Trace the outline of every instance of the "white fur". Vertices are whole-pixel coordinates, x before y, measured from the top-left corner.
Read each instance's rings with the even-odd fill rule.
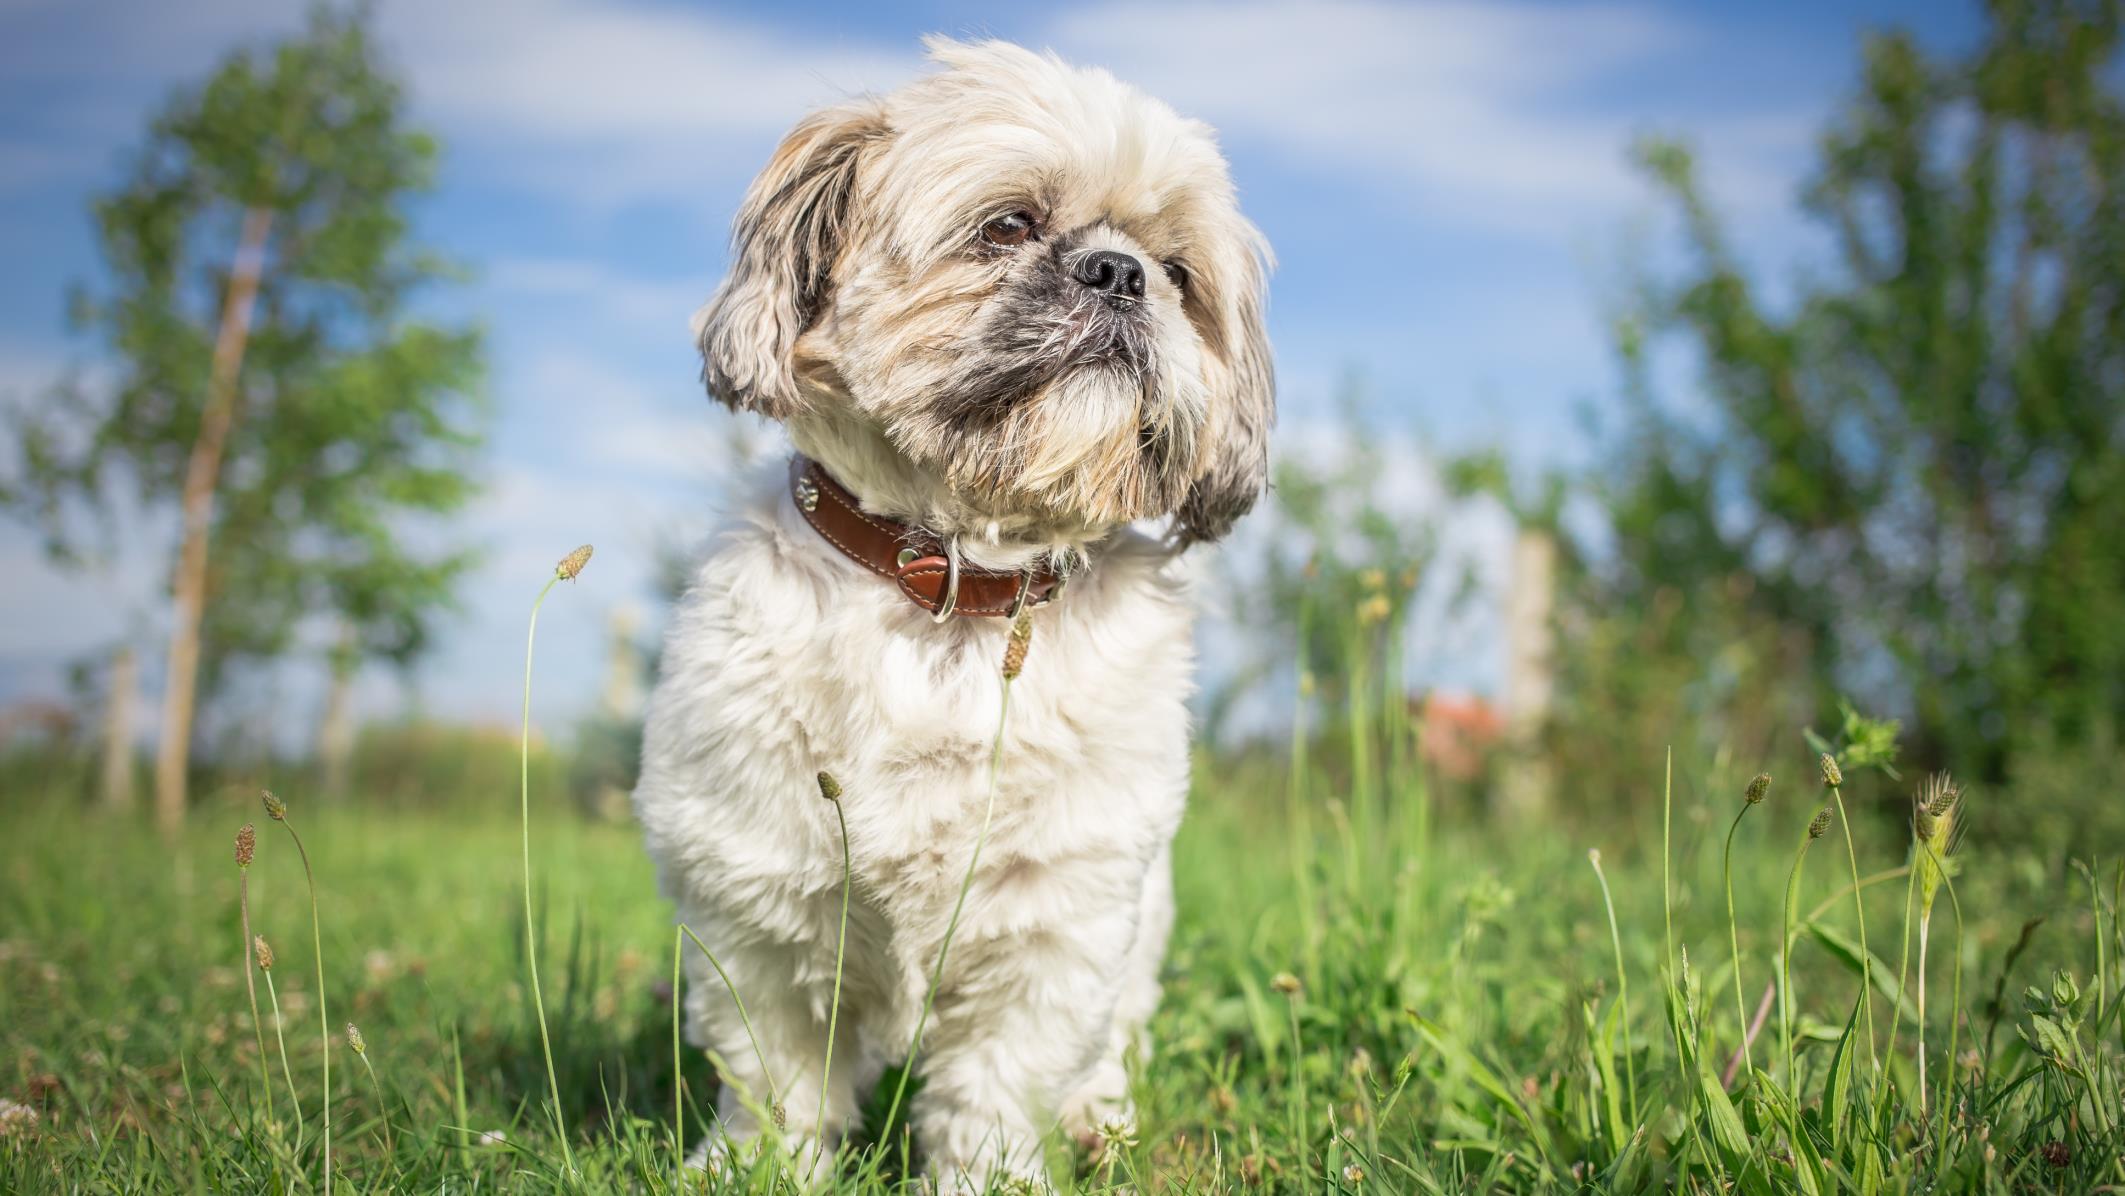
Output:
[[[910,1120],[931,1170],[952,1185],[1042,1175],[1041,1138],[1059,1123],[1078,1134],[1130,1117],[1124,1055],[1142,1039],[1173,914],[1169,851],[1187,791],[1191,618],[1174,543],[1136,533],[1128,520],[1174,514],[1194,539],[1214,538],[1259,492],[1274,394],[1260,324],[1263,245],[1239,213],[1209,131],[1114,81],[1010,46],[932,45],[947,70],[888,98],[816,115],[791,134],[741,211],[739,262],[696,326],[718,396],[784,420],[792,440],[878,514],[960,537],[970,565],[1012,569],[1067,548],[1086,562],[1058,601],[1034,613],[1031,655],[1012,690],[993,819],[922,1042]],[[701,568],[669,627],[634,803],[666,892],[730,977],[689,949],[688,1029],[725,1069],[719,1152],[761,1134],[758,1112],[772,1106],[801,1165],[816,1166],[846,1133],[882,1068],[907,1053],[987,806],[1007,621],[964,617],[941,624],[819,537],[794,508],[779,468],[758,483]],[[1146,308],[1159,377],[1125,384],[1095,369],[1066,373],[1014,412],[1007,467],[974,485],[955,473],[981,445],[931,418],[935,394],[1011,361],[960,336],[1015,260],[980,251],[975,231],[1015,196],[1038,193],[1055,234],[1136,254],[1151,267]],[[841,783],[853,880],[833,1074],[819,1119],[843,886],[841,831],[814,778],[824,770]],[[1186,295],[1157,268],[1158,255],[1183,253],[1193,282]],[[1147,465],[1138,436],[1170,436],[1171,453]]]
[[[635,802],[666,893],[723,964],[750,1014],[771,1075],[763,1076],[730,994],[702,956],[688,948],[690,1033],[731,1070],[719,1113],[734,1136],[758,1130],[741,1096],[780,1100],[792,1139],[837,1141],[881,1067],[905,1054],[984,812],[1007,626],[1002,619],[960,619],[939,627],[890,585],[854,566],[800,519],[778,477],[768,479],[701,569],[668,632]],[[1191,611],[1171,557],[1150,539],[1125,531],[1109,542],[1057,603],[1035,614],[1033,647],[1013,693],[991,832],[952,946],[918,1065],[925,1082],[909,1119],[938,1169],[1037,1173],[1040,1136],[1068,1111],[1078,1131],[1127,1114],[1123,1053],[1152,1010],[1172,905],[1167,851],[1186,793]],[[815,1123],[833,977],[843,861],[835,813],[814,782],[822,769],[842,782],[854,879],[839,1042],[823,1136]]]

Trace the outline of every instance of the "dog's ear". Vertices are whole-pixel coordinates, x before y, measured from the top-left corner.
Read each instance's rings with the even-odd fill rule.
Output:
[[[1266,244],[1248,227],[1250,250],[1229,274],[1223,319],[1218,320],[1214,345],[1222,361],[1221,393],[1213,407],[1213,428],[1208,467],[1191,488],[1177,513],[1177,528],[1181,545],[1218,540],[1252,507],[1268,483],[1269,441],[1275,417],[1274,365],[1265,325],[1268,260]]]
[[[695,327],[703,360],[703,377],[710,394],[731,407],[784,419],[802,403],[792,370],[791,353],[798,339],[816,318],[827,295],[832,268],[844,242],[860,162],[887,137],[888,127],[882,107],[873,101],[828,108],[805,119],[783,140],[765,170],[752,183],[734,221],[730,270],[720,288],[696,316]]]

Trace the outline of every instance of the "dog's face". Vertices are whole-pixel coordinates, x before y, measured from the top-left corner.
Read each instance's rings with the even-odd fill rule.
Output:
[[[1111,78],[1006,44],[931,43],[943,70],[885,98],[826,110],[798,125],[748,192],[736,222],[732,272],[697,320],[709,389],[726,403],[788,421],[856,419],[875,427],[908,460],[991,509],[1098,525],[1176,514],[1185,538],[1215,539],[1252,505],[1264,482],[1275,384],[1262,324],[1267,244],[1238,211],[1231,181],[1209,130]]]

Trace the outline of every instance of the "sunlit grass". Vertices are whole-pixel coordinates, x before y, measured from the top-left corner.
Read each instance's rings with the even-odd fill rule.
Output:
[[[1354,1167],[1374,1190],[1462,1190],[1471,1180],[1526,1191],[1684,1183],[1709,1191],[1715,1169],[1759,1191],[1795,1190],[1793,1133],[1830,1177],[1867,1164],[1904,1178],[1945,1170],[1952,1190],[2079,1190],[2117,1180],[2118,1002],[2099,1011],[2093,969],[2098,931],[2114,972],[2117,924],[2101,885],[2047,889],[2037,906],[2004,907],[2005,880],[1973,865],[1955,882],[1976,920],[1968,962],[1988,993],[2023,917],[2049,918],[2004,984],[2006,1009],[1967,1008],[1966,1059],[1932,1058],[1937,1117],[1921,1115],[1911,1053],[1848,1073],[1841,1119],[1820,1106],[1861,976],[1806,932],[1817,918],[1851,939],[1850,898],[1805,918],[1814,890],[1795,902],[1791,979],[1794,1064],[1741,1074],[1730,1097],[1754,1143],[1748,1159],[1722,1160],[1699,1094],[1679,1085],[1671,1041],[1631,1007],[1632,1048],[1623,1047],[1606,915],[1594,876],[1569,862],[1589,845],[1562,829],[1441,832],[1436,856],[1412,856],[1396,834],[1297,842],[1270,770],[1242,766],[1207,777],[1175,851],[1181,907],[1153,1060],[1138,1076],[1138,1141],[1096,1166],[1058,1141],[1053,1160],[1084,1181],[1210,1191],[1248,1183],[1334,1189]],[[224,1190],[322,1185],[322,1142],[268,1127],[242,976],[227,957],[240,915],[224,855],[233,809],[204,811],[186,845],[196,867],[173,867],[153,837],[66,810],[13,807],[7,818],[14,842],[98,841],[95,854],[15,853],[1,876],[0,1037],[10,1098],[40,1113],[0,1141],[0,1187],[161,1187],[196,1171]],[[349,1187],[550,1189],[564,1173],[520,951],[512,819],[454,811],[323,811],[306,819],[313,861],[358,917],[324,919],[331,1002],[360,1020],[379,1085],[338,1091],[335,1121],[379,1128],[335,1142],[335,1168]],[[540,934],[560,961],[548,993],[558,1081],[585,1190],[671,1191],[673,1101],[669,971],[655,964],[671,930],[633,831],[549,810],[535,861]],[[1683,1023],[1709,1059],[1741,1044],[1726,1000],[1729,934],[1760,953],[1779,932],[1791,851],[1812,811],[1771,799],[1737,839],[1733,868],[1739,927],[1725,922],[1718,795],[1677,799],[1676,928],[1697,969]],[[1619,825],[1597,836],[1615,889],[1622,961],[1630,978],[1661,985],[1657,836]],[[308,939],[299,861],[263,846],[250,874],[258,932],[281,944]],[[711,1134],[712,1069],[686,1051],[688,1137]],[[275,970],[278,1003],[298,1021],[316,1007],[308,959]],[[320,1103],[323,1052],[298,1036],[287,1045],[304,1102]],[[1891,821],[1857,827],[1860,854],[1894,863]],[[1292,857],[1315,875],[1313,907],[1294,899]],[[2053,968],[2077,973],[2078,1003],[2054,998]],[[768,1166],[715,1182],[768,1186]],[[1629,1071],[1641,1089],[1635,1115],[1622,1087]],[[2033,1013],[2014,995],[2033,985],[2043,993]],[[2041,1057],[2021,1033],[2052,1043]],[[1280,971],[1302,986],[1279,995]]]

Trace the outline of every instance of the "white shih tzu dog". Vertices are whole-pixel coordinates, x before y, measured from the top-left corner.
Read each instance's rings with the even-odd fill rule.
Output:
[[[634,802],[667,895],[724,966],[729,987],[698,953],[689,953],[689,1035],[726,1067],[716,1153],[761,1132],[756,1112],[770,1107],[801,1167],[829,1156],[885,1067],[908,1053],[985,816],[1007,631],[1024,610],[1038,636],[1013,690],[991,822],[923,1031],[908,1119],[928,1168],[948,1189],[1003,1176],[1042,1179],[1042,1135],[1058,1124],[1080,1135],[1131,1117],[1124,1060],[1153,1010],[1173,903],[1168,851],[1187,791],[1192,617],[1174,559],[1186,544],[1220,538],[1263,490],[1275,384],[1262,322],[1268,247],[1241,212],[1212,131],[1110,77],[1007,44],[931,42],[940,70],[892,94],[823,110],[798,124],[748,191],[735,222],[731,273],[695,321],[709,390],[720,401],[783,423],[796,455],[718,540],[669,627]],[[819,773],[838,779],[853,877],[838,1012],[834,1003],[844,848],[835,806],[819,799]],[[1163,539],[1131,525],[1171,517]]]

